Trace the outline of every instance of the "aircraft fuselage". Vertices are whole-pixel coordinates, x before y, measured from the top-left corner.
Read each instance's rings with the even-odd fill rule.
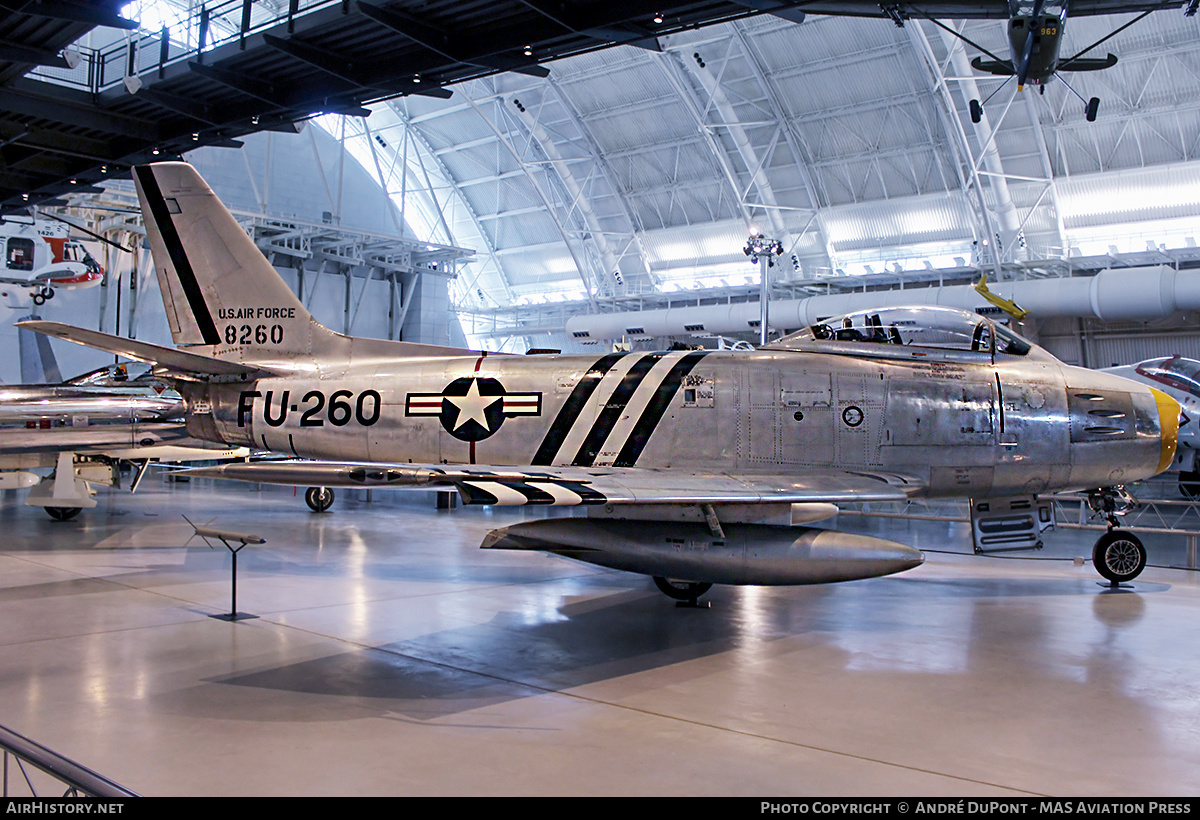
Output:
[[[1057,71],[1059,51],[1067,16],[1066,3],[1033,3],[1012,1],[1010,5],[1014,12],[1008,24],[1008,29],[1012,59],[1019,85],[1044,83]]]
[[[1030,356],[961,352],[938,354],[909,347],[848,345],[845,355],[778,349],[555,356],[471,356],[362,363],[335,374],[260,379],[252,383],[183,385],[191,433],[197,437],[313,458],[347,461],[784,471],[814,467],[891,471],[920,479],[934,496],[1014,495],[1117,484],[1151,476],[1162,469],[1162,427],[1154,393],[1130,381],[1063,364],[1035,348]]]

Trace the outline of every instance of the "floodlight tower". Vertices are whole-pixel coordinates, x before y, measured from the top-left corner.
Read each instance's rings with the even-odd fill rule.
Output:
[[[768,270],[774,266],[774,258],[783,254],[782,244],[779,240],[765,238],[757,226],[751,226],[748,242],[743,249],[744,254],[749,257],[752,264],[761,264],[760,291],[760,346],[768,343],[769,291]]]

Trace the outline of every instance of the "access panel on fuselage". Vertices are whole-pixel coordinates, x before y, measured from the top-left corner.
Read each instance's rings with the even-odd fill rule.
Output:
[[[994,387],[992,383],[966,379],[959,381],[937,381],[900,378],[888,379],[888,406],[887,413],[891,444],[899,446],[989,446],[995,443],[995,424]]]
[[[784,371],[781,378],[781,396],[779,418],[781,446],[781,462],[785,464],[824,466],[832,464],[835,455],[834,434],[834,413],[831,377],[827,371],[811,372],[794,372]]]

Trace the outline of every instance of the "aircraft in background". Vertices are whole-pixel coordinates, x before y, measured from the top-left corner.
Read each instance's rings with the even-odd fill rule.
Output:
[[[54,296],[55,289],[82,289],[99,285],[104,276],[104,270],[81,243],[68,237],[65,227],[45,222],[15,221],[10,217],[0,221],[0,241],[3,245],[3,265],[0,269],[0,284],[14,285],[28,289],[35,304],[40,305]]]
[[[140,465],[130,487],[136,491],[150,463],[225,459],[248,455],[246,448],[230,448],[191,438],[182,420],[183,404],[179,395],[153,376],[143,364],[108,366],[60,384],[0,386],[0,489],[31,488],[25,504],[43,507],[56,520],[71,520],[84,508],[95,507],[95,485],[120,486],[119,462],[131,461]],[[45,478],[32,470],[53,468],[53,473]]]
[[[1096,96],[1085,101],[1058,72],[1098,71],[1114,66],[1119,59],[1110,53],[1103,57],[1085,57],[1089,52],[1154,11],[1174,7],[1182,7],[1188,17],[1196,13],[1200,0],[1165,0],[1134,2],[1118,0],[936,0],[913,2],[868,2],[864,0],[799,1],[778,3],[794,12],[839,16],[885,16],[901,27],[907,19],[927,19],[984,54],[972,59],[975,70],[1016,79],[1019,92],[1026,85],[1036,85],[1044,92],[1045,84],[1056,75],[1085,106],[1085,117],[1090,122],[1096,119],[1100,101]],[[1068,17],[1117,14],[1140,13],[1137,17],[1071,56],[1060,58],[1060,48]],[[987,19],[1006,18],[1011,57],[1002,58],[936,19]],[[973,122],[981,123],[984,102],[972,99],[969,104]],[[762,3],[754,3],[754,8],[763,8]],[[768,11],[778,14],[773,5]]]
[[[516,356],[341,335],[317,323],[193,168],[178,162],[136,167],[134,176],[176,349],[53,322],[25,321],[18,326],[150,363],[181,392],[189,434],[222,445],[254,447],[311,460],[227,465],[197,474],[289,485],[454,489],[467,504],[582,506],[588,516],[529,521],[489,532],[482,547],[543,551],[652,576],[664,593],[692,602],[712,584],[807,584],[875,577],[920,565],[920,551],[893,541],[807,526],[837,513],[837,502],[902,501],[914,496],[1032,500],[1034,494],[1086,487],[1111,527],[1094,548],[1095,567],[1113,583],[1134,578],[1145,566],[1145,550],[1135,536],[1116,528],[1123,483],[1156,475],[1173,460],[1180,407],[1165,394],[1127,379],[1067,365],[985,317],[947,308],[895,308],[859,313],[814,326],[757,350]]]
[[[1103,371],[1147,384],[1168,394],[1181,405],[1177,452],[1172,468],[1179,471],[1179,493],[1190,500],[1200,498],[1200,361],[1177,356],[1170,356],[1147,360],[1134,365],[1107,368]]]

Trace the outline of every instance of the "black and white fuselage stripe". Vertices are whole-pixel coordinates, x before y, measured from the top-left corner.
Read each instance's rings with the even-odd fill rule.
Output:
[[[597,420],[599,409],[610,403],[614,392],[625,379],[630,370],[643,356],[639,354],[613,354],[600,359],[580,381],[552,426],[538,451],[543,460],[535,460],[533,464],[572,464]],[[552,446],[556,448],[553,456],[548,455]]]
[[[534,465],[550,465],[555,463],[560,451],[573,453],[573,450],[562,450],[565,441],[589,405],[590,398],[608,372],[620,361],[631,354],[619,352],[606,355],[593,364],[585,374],[581,377],[564,403],[530,463]],[[573,446],[578,447],[580,442],[576,441]]]
[[[666,353],[633,354],[613,363],[594,388],[591,405],[596,411],[579,413],[571,428],[562,438],[559,453],[562,460],[571,454],[573,466],[608,466],[616,464],[622,453],[635,460],[662,415],[664,402],[669,402],[677,391],[684,373],[698,360],[696,354],[686,351]],[[636,430],[639,437],[636,444],[629,444]],[[646,420],[652,418],[648,430]]]
[[[611,393],[603,403],[597,405],[598,411],[592,425],[572,461],[572,466],[608,465],[616,454],[616,447],[611,453],[605,449],[606,442],[614,439],[613,435],[623,421],[627,420],[631,402],[636,402],[641,393],[640,389],[646,382],[652,372],[665,358],[665,353],[648,353],[637,358],[614,386]]]
[[[685,354],[669,362],[669,370],[647,402],[628,435],[624,437],[624,443],[616,457],[611,463],[618,467],[633,467],[655,431],[687,375],[707,355],[707,351],[693,351]]]

